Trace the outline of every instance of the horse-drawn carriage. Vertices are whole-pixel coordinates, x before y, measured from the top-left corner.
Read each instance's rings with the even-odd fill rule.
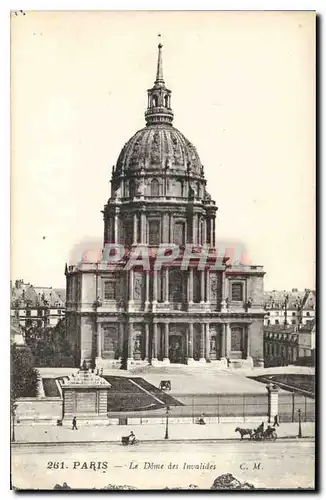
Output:
[[[242,441],[244,437],[244,436],[248,436],[250,440],[255,440],[259,441],[266,440],[271,440],[275,441],[277,438],[276,429],[273,427],[269,426],[264,430],[262,426],[260,426],[256,429],[248,429],[250,428],[245,429],[237,427],[234,432],[239,432]]]

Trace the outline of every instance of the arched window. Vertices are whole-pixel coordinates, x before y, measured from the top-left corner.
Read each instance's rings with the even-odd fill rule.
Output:
[[[183,195],[183,185],[182,181],[176,179],[173,194],[173,196],[178,197],[182,197]]]
[[[159,182],[157,179],[153,179],[151,183],[151,196],[155,197],[159,196],[160,187]]]
[[[154,95],[152,101],[152,105],[155,107],[159,106],[158,105],[158,96]]]
[[[164,98],[165,107],[169,107],[169,99],[168,95],[165,95]]]

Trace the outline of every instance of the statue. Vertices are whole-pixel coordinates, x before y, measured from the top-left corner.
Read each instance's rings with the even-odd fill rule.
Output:
[[[140,299],[141,297],[141,292],[142,286],[141,277],[139,277],[135,279],[135,289],[134,287],[135,298]]]

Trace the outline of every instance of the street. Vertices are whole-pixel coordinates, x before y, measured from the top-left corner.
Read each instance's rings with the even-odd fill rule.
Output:
[[[119,444],[94,443],[90,446],[86,443],[52,444],[36,444],[31,447],[13,446],[12,451],[12,483],[15,488],[51,489],[58,483],[66,482],[71,488],[102,488],[109,484],[126,485],[147,489],[160,489],[166,487],[186,487],[192,484],[208,490],[216,477],[225,473],[231,473],[242,482],[247,480],[257,488],[305,488],[314,486],[314,441],[279,440],[275,442],[266,442],[232,441],[191,443],[171,442],[140,442],[136,447],[123,447]]]

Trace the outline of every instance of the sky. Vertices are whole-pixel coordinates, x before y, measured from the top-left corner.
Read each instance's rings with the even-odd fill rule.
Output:
[[[156,72],[158,33],[163,44],[163,68],[166,85],[172,90],[172,106],[175,115],[174,124],[196,147],[204,167],[208,190],[218,205],[216,228],[217,239],[245,245],[251,264],[263,265],[266,272],[265,289],[315,288],[315,14],[307,12],[77,12],[27,12],[25,16],[11,16],[11,276],[39,286],[65,287],[64,266],[73,258],[75,250],[81,243],[92,247],[103,244],[103,218],[101,211],[110,195],[110,172],[125,142],[145,124],[144,113],[147,102],[146,90],[152,86]]]

